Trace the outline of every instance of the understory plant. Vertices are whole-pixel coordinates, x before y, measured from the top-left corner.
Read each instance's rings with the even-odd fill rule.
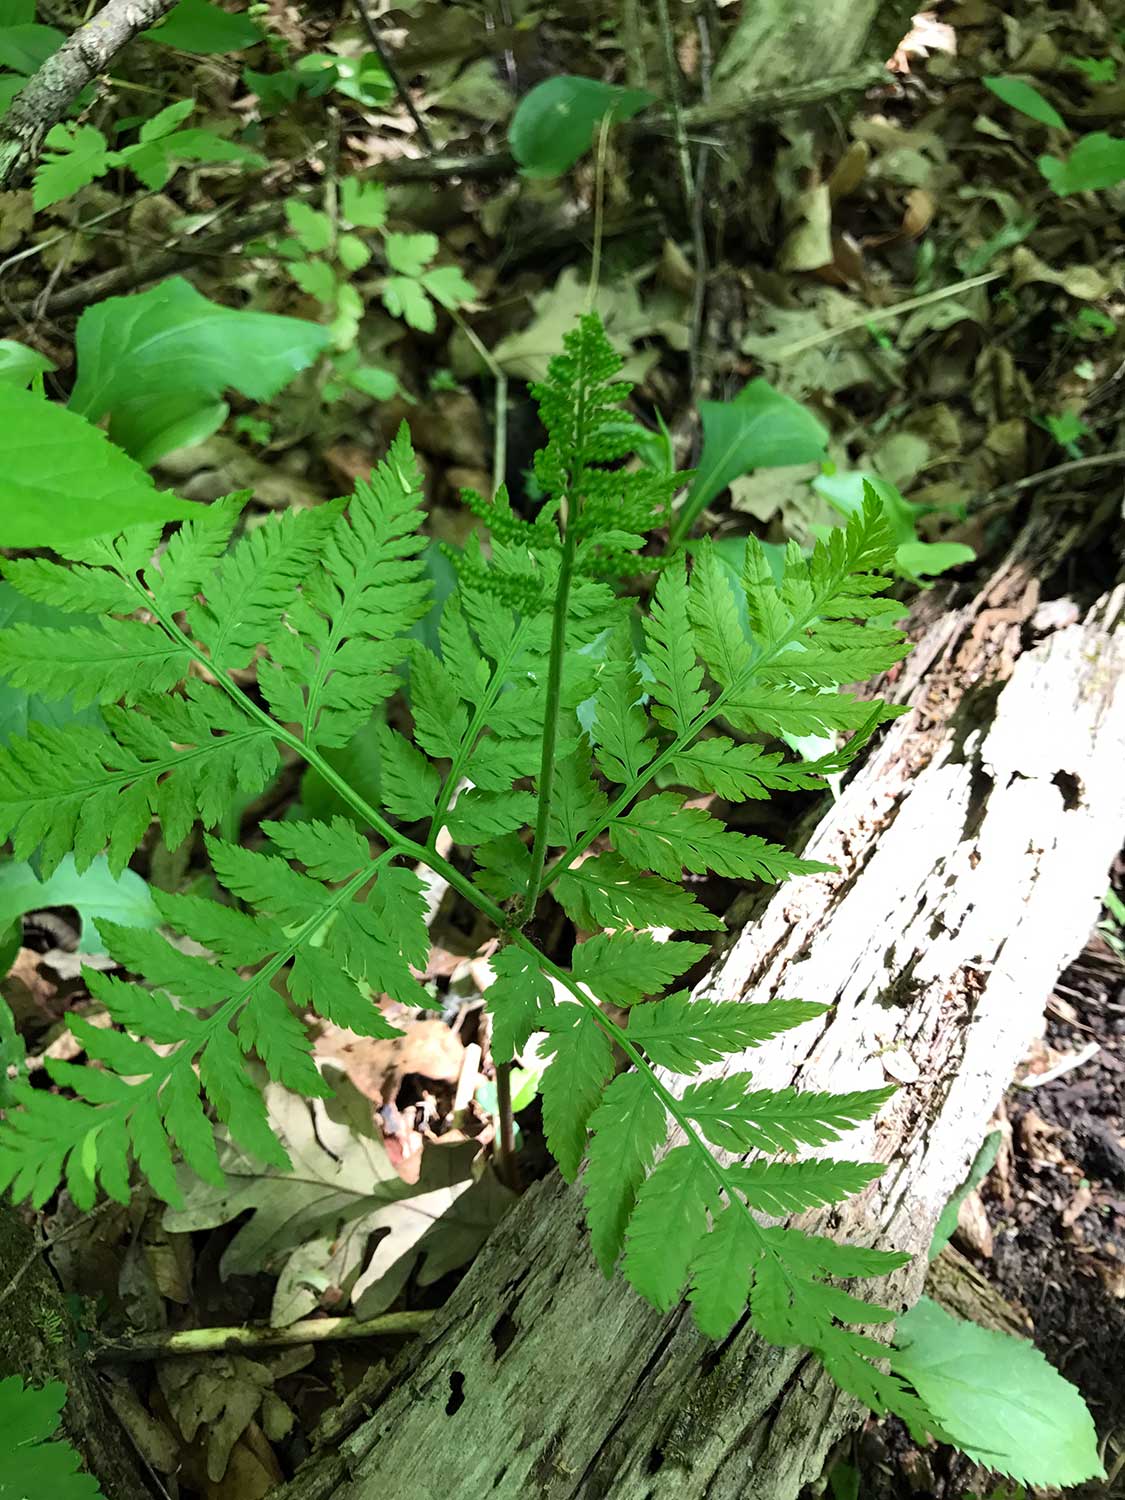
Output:
[[[892,708],[838,690],[892,666],[907,650],[887,591],[895,546],[875,498],[806,556],[791,545],[778,583],[757,541],[748,541],[740,580],[752,637],[744,633],[727,569],[704,542],[690,556],[656,554],[650,533],[666,524],[676,476],[617,466],[631,448],[616,355],[592,315],[572,333],[536,394],[549,440],[534,464],[543,503],[534,516],[518,514],[504,493],[467,499],[486,530],[457,555],[457,586],[442,609],[439,653],[409,634],[430,607],[420,479],[406,431],[349,499],[240,528],[240,496],[203,506],[164,543],[158,523],[61,546],[66,565],[35,557],[3,563],[4,578],[28,598],[100,619],[68,629],[16,624],[0,636],[0,669],[13,685],[100,706],[103,726],[33,724],[0,757],[0,834],[47,879],[68,855],[80,871],[103,853],[122,872],[156,820],[169,849],[220,823],[233,801],[260,793],[290,756],[315,769],[355,819],[265,822],[252,848],[207,833],[206,854],[223,897],[152,892],[169,934],[98,921],[105,947],[134,980],[91,968],[84,977],[112,1025],[68,1017],[89,1061],[45,1060],[53,1090],[17,1079],[0,1133],[0,1186],[41,1206],[64,1182],[78,1207],[90,1208],[99,1190],[128,1202],[133,1165],[163,1200],[180,1202],[177,1157],[203,1179],[222,1183],[212,1120],[265,1163],[288,1164],[262,1103],[261,1073],[310,1098],[327,1094],[305,1026],[308,1013],[370,1037],[394,1035],[377,1002],[430,1003],[417,978],[430,948],[420,867],[428,868],[492,923],[500,942],[488,995],[494,1059],[504,1064],[541,1033],[546,1140],[566,1178],[583,1177],[593,1255],[662,1311],[687,1294],[700,1330],[722,1339],[745,1314],[766,1341],[813,1349],[838,1383],[876,1411],[894,1410],[919,1434],[937,1427],[907,1379],[885,1368],[886,1346],[863,1330],[895,1315],[838,1283],[892,1272],[907,1258],[787,1227],[783,1217],[859,1193],[883,1168],[830,1157],[792,1160],[802,1145],[824,1147],[879,1110],[890,1089],[837,1094],[761,1089],[742,1067],[724,1077],[713,1066],[824,1013],[816,1000],[716,1001],[674,987],[706,948],[653,931],[707,932],[723,925],[684,884],[685,872],[775,882],[829,868],[727,825],[697,803],[700,793],[732,802],[822,786]],[[410,707],[380,729],[382,803],[373,806],[328,758],[396,694]],[[587,937],[562,965],[532,936],[553,901]],[[849,748],[806,763],[762,746],[761,737],[830,735],[853,732]],[[624,579],[657,575],[639,630]]]

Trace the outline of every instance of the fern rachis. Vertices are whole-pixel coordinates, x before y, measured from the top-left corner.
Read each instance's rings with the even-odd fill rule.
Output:
[[[426,1003],[413,971],[424,967],[429,940],[416,863],[437,872],[503,936],[489,999],[499,1062],[545,1031],[544,1119],[550,1147],[573,1179],[589,1146],[586,1197],[595,1254],[663,1309],[687,1291],[702,1331],[723,1337],[749,1302],[751,1322],[767,1340],[813,1347],[847,1390],[924,1428],[926,1417],[912,1392],[876,1364],[882,1346],[848,1326],[889,1317],[827,1279],[886,1273],[902,1256],[854,1249],[764,1221],[772,1215],[839,1200],[876,1174],[854,1163],[726,1162],[712,1150],[767,1153],[829,1143],[880,1108],[885,1092],[837,1096],[751,1090],[748,1076],[690,1082],[704,1066],[802,1023],[824,1007],[786,1000],[744,1007],[667,991],[701,953],[694,942],[654,943],[646,928],[710,929],[721,924],[678,883],[684,867],[777,881],[821,869],[756,836],[737,833],[669,788],[759,797],[776,787],[818,786],[847,761],[847,750],[812,764],[789,763],[711,728],[747,733],[859,730],[852,747],[892,711],[827,690],[890,666],[905,650],[884,592],[893,548],[875,504],[805,557],[792,547],[779,585],[751,540],[743,576],[753,640],[741,632],[727,580],[704,544],[691,561],[645,557],[646,535],[668,515],[675,478],[614,467],[630,450],[619,420],[618,362],[595,319],[586,318],[537,393],[550,440],[536,463],[546,502],[533,522],[516,515],[504,493],[468,501],[490,530],[490,553],[475,539],[457,559],[458,587],[443,609],[439,655],[406,636],[429,605],[422,558],[420,481],[405,432],[351,501],[275,520],[235,541],[237,497],[200,511],[151,563],[158,538],[147,527],[85,546],[68,567],[35,560],[5,564],[6,577],[33,597],[47,590],[110,618],[52,655],[30,626],[0,641],[0,670],[18,683],[38,655],[37,693],[64,697],[76,683],[104,705],[105,732],[36,730],[0,757],[0,827],[22,858],[38,846],[44,875],[71,849],[80,868],[105,848],[121,870],[157,816],[170,847],[220,819],[235,794],[261,791],[286,747],[319,773],[357,819],[265,824],[272,853],[207,840],[216,881],[246,909],[200,897],[160,897],[164,919],[214,957],[189,957],[157,935],[107,929],[110,952],[151,987],[88,976],[114,1027],[75,1026],[92,1063],[50,1066],[60,1094],[16,1084],[18,1104],[0,1128],[0,1182],[41,1204],[64,1178],[78,1203],[129,1195],[129,1152],[161,1197],[177,1198],[173,1145],[194,1172],[218,1171],[205,1104],[256,1155],[280,1160],[248,1059],[297,1092],[323,1092],[299,1014],[308,1009],[360,1032],[389,1034],[373,996]],[[405,684],[414,733],[383,727],[385,808],[373,807],[324,756]],[[523,930],[548,890],[579,929],[605,929],[577,949],[569,970],[541,951]],[[633,645],[629,604],[609,580],[658,570],[642,659]],[[442,825],[476,861],[472,874],[435,851]],[[235,679],[257,654],[257,694]],[[423,844],[398,822],[427,827]],[[615,1046],[631,1069],[615,1077]],[[620,1023],[600,1001],[627,1008]]]

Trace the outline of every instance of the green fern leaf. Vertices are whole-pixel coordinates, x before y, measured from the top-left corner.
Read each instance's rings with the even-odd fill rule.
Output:
[[[411,656],[411,706],[414,718],[414,732],[419,745],[432,757],[453,759],[457,756],[468,728],[468,713],[452,677],[444,666],[432,652],[420,647]]]
[[[13,685],[50,700],[70,697],[77,708],[90,703],[135,702],[143,693],[167,691],[186,675],[190,659],[188,652],[168,640],[162,632],[138,621],[110,619],[95,627],[52,628],[20,624],[9,626],[0,636],[0,672]]]
[[[593,1132],[584,1180],[586,1209],[594,1255],[605,1276],[611,1276],[624,1242],[626,1229],[634,1210],[637,1192],[651,1168],[656,1151],[665,1139],[667,1124],[665,1109],[649,1080],[637,1073],[626,1073],[612,1080],[589,1119],[589,1128]]]
[[[640,704],[641,690],[635,670],[629,662],[613,661],[604,669],[596,697],[594,731],[599,770],[612,782],[630,784],[655,756],[657,747],[649,737],[649,720]]]
[[[700,1171],[698,1161],[690,1146],[675,1147],[659,1163],[638,1191],[635,1208],[627,1230],[623,1271],[630,1284],[660,1312],[668,1312],[678,1301],[692,1262],[708,1229],[708,1216],[719,1212],[719,1199],[712,1177]]]
[[[274,846],[290,861],[299,861],[314,878],[325,881],[344,881],[368,864],[371,858],[368,843],[349,820],[336,816],[329,822],[264,821],[260,827]]]
[[[697,650],[716,680],[723,688],[729,688],[748,677],[752,658],[739,617],[727,574],[710,544],[705,542],[697,552],[692,572],[688,607]]]
[[[554,792],[548,827],[548,836],[551,844],[568,846],[574,843],[608,811],[608,798],[594,779],[589,748],[585,745],[578,748],[559,762],[555,769]]]
[[[634,1007],[629,1016],[629,1038],[644,1048],[654,1063],[678,1072],[691,1073],[729,1053],[752,1047],[825,1013],[827,1006],[792,1000],[779,1000],[758,1004],[722,1001],[692,1000],[686,991],[677,992],[663,1000]]]
[[[178,528],[153,566],[145,568],[145,583],[158,608],[167,616],[177,613],[193,602],[209,581],[220,558],[224,555],[242,509],[250,495],[250,491],[244,491],[215,500],[205,507],[199,507],[200,514]]]
[[[776,883],[798,874],[831,872],[835,867],[820,862],[801,859],[755,835],[741,835],[729,829],[701,809],[685,806],[675,793],[661,793],[637,803],[629,812],[613,820],[610,830],[615,850],[638,870],[653,870],[668,879],[678,879],[683,868],[699,874],[709,871],[736,878],[761,880]]]
[[[525,1047],[532,1032],[543,1027],[547,1015],[554,1007],[554,993],[550,982],[525,951],[515,946],[507,946],[489,960],[495,977],[486,994],[486,1001],[492,1020],[492,1055],[497,1062],[507,1062]]]
[[[42,559],[0,560],[0,575],[27,598],[63,611],[98,615],[113,614],[132,614],[140,603],[135,592],[125,580],[105,569],[86,566],[64,566]]]
[[[779,1216],[837,1202],[859,1193],[886,1169],[883,1165],[819,1158],[794,1163],[757,1160],[741,1166],[730,1166],[726,1172],[726,1180],[747,1198],[754,1209],[765,1214]]]
[[[696,960],[708,951],[707,945],[687,942],[660,942],[644,933],[620,932],[612,934],[599,933],[576,947],[572,959],[572,971],[575,978],[588,986],[597,999],[623,1006],[634,1005],[644,997],[658,993],[687,970]]]
[[[750,1295],[754,1263],[762,1254],[762,1242],[756,1226],[738,1202],[729,1202],[715,1218],[712,1229],[700,1242],[691,1266],[691,1285],[688,1293],[696,1325],[705,1336],[715,1339],[724,1339],[743,1315]]]
[[[585,930],[658,927],[665,926],[684,931],[721,930],[723,923],[698,903],[687,891],[655,875],[639,875],[617,854],[603,854],[590,859],[560,875],[553,887],[561,905],[577,926]]]
[[[469,790],[459,796],[447,819],[449,833],[457,844],[473,845],[512,833],[534,822],[538,802],[533,793],[520,791],[492,792]]]
[[[643,621],[652,676],[651,692],[658,706],[656,716],[679,735],[685,735],[708,702],[708,695],[702,690],[703,673],[697,662],[690,613],[690,589],[683,561],[677,560],[663,572],[657,584],[650,611]]]
[[[309,575],[324,549],[329,529],[338,513],[339,506],[322,506],[315,510],[288,510],[243,538],[218,566],[206,590],[206,604],[192,604],[186,613],[195,637],[207,647],[217,668],[228,670],[245,667],[258,644],[271,641],[278,633],[283,612],[291,605],[299,584]]]
[[[380,725],[377,736],[380,758],[380,791],[384,805],[393,815],[412,821],[431,817],[435,811],[441,786],[441,778],[437,770],[423,754],[404,736],[386,725]]]
[[[553,1060],[544,1074],[540,1085],[544,1129],[549,1147],[564,1178],[572,1182],[576,1177],[585,1151],[588,1121],[599,1101],[604,1084],[613,1072],[612,1050],[605,1032],[585,1011],[569,1005],[555,1010],[546,1018],[550,1036],[542,1051],[553,1050]]]
[[[734,1074],[693,1084],[684,1092],[682,1106],[716,1147],[733,1152],[750,1150],[796,1152],[800,1145],[821,1146],[838,1140],[841,1134],[855,1124],[874,1116],[895,1091],[894,1086],[842,1095],[797,1091],[793,1089],[747,1091],[752,1080],[749,1074]]]
[[[93,1476],[80,1472],[81,1458],[75,1449],[63,1439],[54,1441],[61,1425],[61,1412],[66,1399],[66,1388],[61,1381],[52,1381],[41,1387],[25,1386],[20,1376],[13,1375],[0,1379],[0,1494],[16,1499],[50,1495],[53,1500],[102,1500],[103,1493]]]

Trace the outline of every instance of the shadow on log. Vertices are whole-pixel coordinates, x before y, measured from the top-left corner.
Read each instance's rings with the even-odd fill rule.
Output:
[[[1125,589],[1101,600],[1084,618],[1064,600],[1039,608],[1031,566],[1016,553],[968,608],[937,616],[886,695],[910,704],[814,829],[803,852],[838,866],[838,873],[791,882],[744,929],[697,993],[751,1004],[780,995],[832,1003],[829,1014],[750,1054],[725,1060],[722,1071],[754,1070],[758,1086],[842,1091],[900,1084],[879,1118],[844,1138],[847,1155],[889,1163],[882,1180],[838,1210],[798,1221],[827,1233],[918,1254],[914,1265],[873,1287],[882,1302],[906,1308],[920,1293],[931,1229],[982,1140],[988,1118],[1042,1023],[1044,1003],[1059,972],[1084,944],[1125,828]],[[699,1335],[684,1308],[660,1317],[618,1278],[606,1282],[593,1263],[583,1222],[582,1191],[553,1176],[532,1189],[497,1231],[444,1309],[370,1394],[367,1419],[329,1454],[315,1455],[283,1492],[284,1500],[377,1500],[389,1491],[425,1490],[457,1500],[598,1500],[790,1500],[819,1473],[830,1446],[861,1415],[809,1356],[764,1345],[744,1322],[719,1346]]]

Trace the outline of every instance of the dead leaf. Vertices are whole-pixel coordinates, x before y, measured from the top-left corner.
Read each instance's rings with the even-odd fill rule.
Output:
[[[832,217],[830,193],[828,184],[819,184],[800,193],[790,206],[790,226],[779,255],[779,266],[786,271],[811,271],[831,263],[833,259],[831,228]]]
[[[456,1083],[462,1069],[464,1048],[458,1037],[440,1020],[409,1021],[403,1036],[387,1039],[365,1038],[340,1028],[326,1026],[314,1043],[314,1056],[329,1060],[346,1075],[360,1092],[380,1107],[393,1101],[403,1076],[414,1074],[439,1082]]]
[[[305,1345],[254,1359],[238,1354],[219,1353],[161,1361],[156,1367],[160,1389],[185,1440],[191,1444],[201,1432],[205,1440],[207,1478],[219,1483],[226,1473],[232,1449],[261,1408],[265,1394],[270,1393],[275,1413],[279,1407],[285,1407],[291,1424],[294,1416],[271,1390],[274,1381],[304,1367],[314,1357],[313,1347]]]
[[[348,1301],[360,1276],[370,1299],[386,1296],[375,1290],[378,1278],[387,1275],[393,1301],[425,1247],[419,1241],[467,1196],[480,1147],[460,1138],[425,1144],[417,1183],[406,1182],[395,1170],[383,1141],[376,1136],[362,1099],[345,1085],[340,1093],[350,1095],[353,1107],[332,1116],[321,1101],[306,1101],[271,1083],[264,1092],[271,1126],[286,1146],[295,1167],[291,1173],[263,1166],[224,1140],[219,1151],[228,1186],[221,1189],[184,1174],[185,1208],[166,1212],[164,1227],[177,1233],[224,1225],[252,1211],[222,1256],[223,1278],[266,1270],[279,1276],[271,1311],[272,1326],[284,1327],[313,1311],[327,1298],[334,1306]],[[479,1202],[463,1227],[467,1236],[475,1225],[482,1239],[491,1223]],[[381,1237],[372,1260],[367,1260],[371,1237]]]

